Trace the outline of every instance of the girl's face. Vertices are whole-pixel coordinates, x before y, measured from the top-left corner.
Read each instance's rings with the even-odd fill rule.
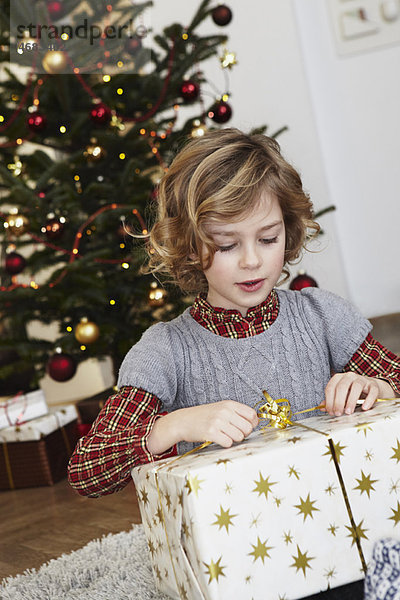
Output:
[[[210,267],[203,272],[209,284],[207,300],[212,306],[227,309],[236,309],[245,317],[249,308],[256,306],[265,300],[278,281],[284,264],[285,242],[285,230],[282,212],[276,196],[268,191],[264,191],[253,211],[241,220],[229,223],[212,221],[206,225],[207,232],[218,247]]]

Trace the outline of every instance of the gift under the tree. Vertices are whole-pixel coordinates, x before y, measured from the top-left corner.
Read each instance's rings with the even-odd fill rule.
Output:
[[[117,391],[113,388],[109,388],[105,390],[87,398],[81,400],[76,404],[80,417],[81,422],[84,424],[91,424],[97,418],[98,414],[103,407],[108,398]]]
[[[20,425],[26,422],[44,415],[48,414],[48,408],[44,393],[41,389],[24,394],[20,394],[10,398],[4,399],[0,399],[0,429],[14,425]]]
[[[159,589],[173,598],[186,598],[190,600],[219,600],[236,597],[242,600],[296,599],[362,579],[371,556],[374,542],[386,536],[400,536],[400,401],[391,400],[377,404],[370,412],[358,410],[353,415],[333,418],[326,415],[311,418],[297,424],[282,430],[270,429],[253,433],[247,440],[228,449],[209,446],[190,454],[137,467],[132,471],[151,556],[155,580]]]
[[[12,426],[0,430],[0,490],[48,485],[52,485],[66,476],[68,461],[78,440],[77,429],[77,412],[74,405],[67,405],[51,411],[45,416],[33,420],[18,426]]]

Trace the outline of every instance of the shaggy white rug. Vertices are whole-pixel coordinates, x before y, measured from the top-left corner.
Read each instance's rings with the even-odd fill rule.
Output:
[[[81,549],[52,560],[37,569],[30,569],[15,577],[5,579],[0,586],[0,600],[7,600],[168,600],[168,597],[156,590],[150,563],[149,553],[142,525],[134,525],[130,531],[116,534],[111,534],[90,542]]]

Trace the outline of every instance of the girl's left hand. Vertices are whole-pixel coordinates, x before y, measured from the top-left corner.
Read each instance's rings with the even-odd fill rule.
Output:
[[[377,398],[389,398],[395,395],[389,383],[383,380],[358,374],[354,372],[336,373],[328,383],[325,390],[325,409],[331,416],[339,416],[344,413],[349,414],[353,413],[359,399],[363,399],[362,410],[369,410],[374,404]]]

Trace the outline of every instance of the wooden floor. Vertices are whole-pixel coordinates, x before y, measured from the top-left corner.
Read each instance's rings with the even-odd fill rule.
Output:
[[[140,523],[140,518],[133,483],[120,492],[99,498],[93,499],[81,497],[71,489],[66,479],[54,486],[0,492],[0,579],[20,573],[29,568],[36,568],[50,559],[80,548],[91,540],[108,533],[114,533],[130,529],[132,523]],[[371,319],[374,326],[372,334],[392,351],[400,355],[400,314]]]
[[[36,568],[45,562],[62,554],[78,549],[93,539],[98,538],[105,534],[125,531],[131,528],[132,523],[140,523],[140,516],[133,483],[129,484],[125,489],[117,493],[93,499],[79,496],[65,479],[51,487],[42,487],[0,492],[0,520],[1,524],[0,545],[0,579],[23,572],[26,568]]]

